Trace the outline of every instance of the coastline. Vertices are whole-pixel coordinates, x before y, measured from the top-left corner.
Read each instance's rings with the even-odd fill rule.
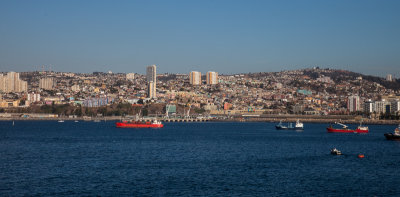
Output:
[[[334,117],[330,116],[321,118],[321,116],[317,117],[303,116],[273,116],[269,117],[245,117],[247,118],[239,117],[235,117],[220,119],[211,119],[204,121],[199,121],[195,119],[175,119],[178,121],[166,121],[160,117],[159,119],[160,121],[169,122],[271,122],[269,123],[278,122],[295,122],[298,120],[304,123],[324,123],[328,124],[332,123],[339,122],[346,124],[360,124],[360,120],[352,118],[343,118],[343,116],[338,117]],[[56,121],[60,120],[69,121],[84,121],[88,122],[97,120],[104,121],[117,121],[122,119],[122,117],[116,116],[109,116],[111,117],[91,118],[89,119],[81,117],[73,118],[66,118],[44,117],[36,118],[28,117],[0,117],[0,121]],[[376,125],[396,125],[400,124],[400,120],[388,120],[366,119],[362,119],[362,124],[369,125],[375,124]]]

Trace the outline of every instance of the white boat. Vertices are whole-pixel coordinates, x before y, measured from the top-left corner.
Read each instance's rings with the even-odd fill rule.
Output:
[[[302,124],[299,120],[297,120],[294,127],[293,127],[292,123],[288,123],[288,125],[286,126],[282,124],[282,121],[280,121],[278,125],[275,126],[277,130],[303,130],[304,128],[303,122]]]
[[[63,122],[65,121],[63,120],[58,120],[58,122],[62,123]]]
[[[342,154],[341,151],[335,148],[333,149],[331,149],[331,154],[334,155],[341,155]]]

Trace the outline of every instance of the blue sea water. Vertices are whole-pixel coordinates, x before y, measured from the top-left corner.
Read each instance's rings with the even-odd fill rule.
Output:
[[[239,123],[235,122],[183,123],[166,123],[163,129],[119,129],[114,127],[114,122],[77,122],[67,121],[60,123],[53,121],[16,121],[14,127],[10,121],[0,121],[0,196],[9,196],[176,196],[312,196],[400,196],[400,142],[385,140],[383,133],[394,131],[395,125],[369,125],[370,133],[364,134],[326,133],[326,124],[306,124],[303,132],[275,130],[274,123]],[[343,156],[334,156],[330,154],[330,149],[335,147],[342,151]],[[364,154],[366,158],[358,159],[357,154]]]

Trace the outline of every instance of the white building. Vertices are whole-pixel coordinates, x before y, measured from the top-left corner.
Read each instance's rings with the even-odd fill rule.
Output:
[[[71,86],[71,90],[75,92],[79,92],[80,90],[80,86],[78,84],[74,84],[76,85]]]
[[[0,74],[0,89],[1,91],[9,93],[10,92],[27,92],[27,82],[19,79],[19,73],[14,72],[10,72],[5,76],[2,75],[4,74]]]
[[[189,76],[190,80],[190,84],[195,85],[201,85],[201,72],[196,71],[192,71],[192,73],[191,71]]]
[[[126,75],[126,79],[129,80],[134,80],[135,76],[135,73],[127,73]]]
[[[49,78],[45,77],[45,78],[40,79],[39,84],[39,88],[41,89],[48,90],[52,90],[54,87],[54,83],[53,78]]]
[[[387,74],[386,79],[388,81],[393,81],[393,78],[391,74]]]
[[[383,99],[382,101],[375,101],[375,112],[380,113],[386,113],[387,111],[386,106],[391,104],[390,103],[390,102],[387,101]]]
[[[31,103],[37,102],[40,101],[40,94],[33,93],[29,93],[28,95],[27,93],[27,100]]]
[[[391,113],[395,113],[400,111],[400,101],[398,100],[393,100],[391,103]]]
[[[360,100],[359,96],[355,95],[356,96],[350,96],[348,99],[347,103],[347,107],[350,112],[353,112],[360,111]]]
[[[375,110],[375,103],[373,101],[369,100],[365,102],[364,105],[364,112],[369,113],[373,113]]]
[[[218,84],[218,74],[217,72],[209,71],[208,73],[207,71],[206,77],[206,81],[208,85],[214,85]]]

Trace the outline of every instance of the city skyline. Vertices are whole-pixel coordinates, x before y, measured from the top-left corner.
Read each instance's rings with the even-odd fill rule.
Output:
[[[400,60],[398,56],[400,27],[398,23],[400,2],[396,1],[336,1],[332,2],[310,1],[306,3],[293,1],[280,2],[268,1],[255,1],[251,2],[237,1],[211,1],[193,2],[175,1],[167,2],[157,1],[147,2],[133,1],[116,3],[97,1],[69,1],[63,2],[41,1],[23,1],[25,2],[1,1],[0,9],[0,72],[12,71],[19,72],[41,70],[41,65],[51,66],[53,71],[87,73],[96,71],[105,72],[109,70],[120,73],[136,72],[144,74],[143,66],[155,64],[159,67],[159,73],[188,73],[195,70],[205,73],[210,69],[222,74],[265,72],[273,72],[318,66],[323,68],[344,69],[365,74],[383,77],[390,73],[398,77]]]

